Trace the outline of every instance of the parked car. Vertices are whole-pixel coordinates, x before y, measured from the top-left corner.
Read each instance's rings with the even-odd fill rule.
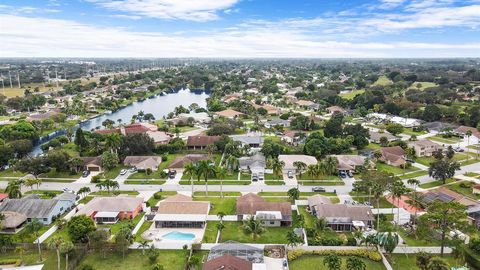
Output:
[[[66,192],[70,193],[74,193],[74,191],[68,188],[64,188],[63,191]]]
[[[175,178],[177,172],[175,171],[177,170],[170,170],[168,174],[169,178],[171,179]]]
[[[85,178],[86,177],[90,174],[90,171],[86,170],[87,171],[83,171],[82,176],[83,177]]]
[[[256,174],[252,174],[252,179],[251,177],[252,182],[254,182],[258,181],[258,175]]]
[[[124,175],[128,172],[127,171],[126,169],[122,169],[120,172],[120,175]]]
[[[340,177],[344,179],[345,177],[346,179],[347,175],[344,171],[340,171],[339,174]]]
[[[264,179],[264,174],[263,173],[259,173],[258,177],[259,181],[263,181]]]
[[[353,178],[353,175],[351,171],[347,171],[347,173],[348,177]]]
[[[326,192],[325,188],[321,187],[312,187],[312,192]]]
[[[293,177],[293,172],[292,171],[288,171],[287,175],[289,179],[292,179]]]
[[[135,167],[133,167],[128,170],[132,173],[133,173],[137,172],[137,168]]]

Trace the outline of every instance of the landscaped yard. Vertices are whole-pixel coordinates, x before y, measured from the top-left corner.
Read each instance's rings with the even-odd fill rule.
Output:
[[[475,182],[462,181],[446,186],[449,189],[469,197],[476,200],[480,199],[480,195],[478,194],[473,194],[472,190],[472,186],[476,184]]]
[[[165,199],[166,197],[175,195],[178,193],[175,191],[161,191],[157,192],[147,201],[148,205],[153,206],[154,206],[161,200]]]
[[[339,175],[325,175],[311,176],[305,173],[301,174],[303,175],[297,175],[297,180],[342,180],[337,176]]]
[[[421,269],[416,266],[416,254],[391,254],[387,256],[387,258],[394,270],[402,270],[406,269],[411,270],[419,270]],[[456,263],[456,259],[451,256],[447,255],[444,255],[443,259],[447,261],[447,262],[451,267],[458,266],[463,266],[464,262],[459,261],[457,262]]]
[[[418,236],[416,240],[413,236],[414,235],[408,235],[408,233],[404,230],[399,228],[398,232],[401,237],[407,245],[412,246],[440,246],[440,241],[437,240],[432,237],[425,236],[423,237]]]
[[[43,260],[42,264],[44,264],[43,269],[57,269],[57,257],[55,253],[49,250],[42,250],[42,256]],[[38,259],[39,259],[38,252],[34,247],[32,250],[28,250],[24,253],[22,257],[22,262],[27,266],[39,264]],[[13,250],[11,250],[0,254],[1,259],[20,259],[21,255]],[[64,256],[61,256],[61,266],[63,270],[65,266]]]
[[[326,270],[330,269],[323,263],[325,256],[311,255],[304,255],[290,262],[289,263],[289,270]],[[377,262],[370,260],[362,258],[361,259],[365,264],[367,270],[381,270],[386,269],[382,262]],[[344,270],[348,270],[346,263],[347,256],[340,256],[341,260],[342,260],[340,269]],[[403,268],[406,269],[408,268]]]
[[[161,179],[165,180],[167,178],[165,177],[161,177],[162,173],[162,170],[158,169],[150,174],[151,175],[147,175],[146,171],[139,171],[130,175],[129,175],[128,179]]]
[[[435,161],[435,158],[433,157],[417,157],[416,160],[416,162],[426,166],[430,166],[431,163]],[[465,153],[455,153],[453,160],[454,160],[461,163],[465,162],[466,160],[470,158],[470,155]]]
[[[152,264],[150,263],[147,255],[142,255],[141,250],[129,250],[126,254],[125,259],[122,258],[121,252],[110,252],[106,254],[105,259],[100,252],[89,253],[82,261],[80,268],[84,265],[89,265],[93,267],[93,269],[104,270],[116,270],[120,269],[137,270],[152,270]],[[186,259],[184,251],[180,250],[159,250],[159,254],[157,261],[163,266],[165,270],[185,270],[185,263]],[[202,259],[208,252],[201,251],[194,254],[201,262]],[[46,269],[56,269],[55,267]]]
[[[356,96],[365,92],[365,90],[364,89],[361,89],[357,90],[353,90],[347,93],[344,93],[338,94],[342,97],[346,99],[352,100],[350,99],[352,99]]]
[[[119,175],[121,170],[124,169],[126,169],[126,167],[122,165],[118,165],[118,166],[101,174],[100,176],[101,178],[110,179],[114,179]]]
[[[245,233],[242,227],[243,223],[241,222],[230,222],[224,221],[225,228],[223,229],[221,242],[223,242],[231,240],[243,243],[256,243],[261,244],[261,243],[286,244],[286,236],[287,232],[292,230],[292,227],[266,227],[266,232],[259,236],[255,242],[253,240],[253,236]],[[203,241],[214,242],[217,233],[216,224],[219,222],[216,221],[212,222],[207,222],[207,227]]]
[[[379,207],[382,208],[391,208],[393,205],[389,202],[383,197],[381,197],[379,201]],[[356,201],[361,203],[369,201],[369,200],[368,196],[355,196],[351,198]],[[373,207],[376,208],[377,208],[377,203],[376,199],[372,196],[372,198],[370,202]]]
[[[211,205],[211,208],[209,214],[212,215],[216,215],[221,212],[225,213],[227,215],[234,215],[236,211],[236,198],[222,198],[202,197],[194,197],[193,200],[196,201],[210,201]]]
[[[73,173],[69,171],[67,172],[58,172],[54,169],[53,169],[49,171],[49,172],[41,174],[37,177],[42,178],[71,178],[76,179],[80,177],[81,175],[81,173]]]
[[[376,165],[377,170],[386,172],[391,173],[392,173],[395,175],[401,175],[406,173],[419,171],[420,169],[416,167],[412,166],[408,167],[410,168],[403,169],[399,167],[393,166],[380,162],[379,161]]]
[[[142,233],[149,229],[153,223],[153,221],[144,221],[144,222],[140,228],[137,232],[135,236],[135,242],[141,242],[146,240],[141,237]]]
[[[304,219],[305,223],[305,227],[309,228],[313,228],[315,227],[316,217],[307,212],[306,207],[307,206],[299,206],[298,208],[300,215],[302,215]]]
[[[435,181],[437,180],[433,181],[419,185],[420,188],[426,189],[435,187],[443,185],[443,182],[441,181]],[[446,180],[446,184],[452,183],[456,181],[455,179],[451,178]]]
[[[461,141],[463,140],[457,137],[453,137],[445,138],[441,136],[443,135],[436,135],[434,136],[428,137],[427,139],[438,142],[446,144],[455,144]]]
[[[25,194],[37,194],[43,199],[50,199],[56,196],[57,195],[62,193],[61,191],[55,190],[39,190],[33,189],[35,190],[30,190],[24,193]]]

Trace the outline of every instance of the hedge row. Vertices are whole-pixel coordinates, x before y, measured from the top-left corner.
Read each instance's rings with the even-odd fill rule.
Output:
[[[292,261],[304,255],[317,255],[324,256],[333,253],[339,256],[354,256],[372,260],[378,262],[382,260],[382,258],[378,251],[374,251],[362,249],[346,250],[319,250],[311,251],[303,250],[297,249],[299,250],[294,250],[288,251],[288,261]]]
[[[22,260],[18,259],[0,259],[0,266],[3,265],[11,265],[20,266],[22,264]]]

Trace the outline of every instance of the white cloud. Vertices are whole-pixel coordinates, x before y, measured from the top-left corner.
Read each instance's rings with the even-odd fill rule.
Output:
[[[308,57],[339,58],[394,57],[470,57],[480,56],[480,42],[468,44],[428,43],[394,42],[390,43],[375,42],[340,42],[336,40],[321,40],[317,36],[305,34],[300,31],[284,28],[278,28],[274,31],[268,27],[247,28],[242,27],[199,33],[166,34],[146,32],[135,32],[120,28],[101,28],[66,20],[39,18],[31,18],[12,15],[0,15],[0,35],[2,39],[0,46],[0,57]]]
[[[169,19],[177,19],[204,22],[218,19],[217,11],[227,10],[241,0],[87,0],[108,9],[130,13],[138,16],[142,16],[154,18]]]
[[[117,18],[124,19],[137,20],[141,19],[141,16],[132,15],[118,14],[114,14],[116,15],[111,15],[108,17]]]

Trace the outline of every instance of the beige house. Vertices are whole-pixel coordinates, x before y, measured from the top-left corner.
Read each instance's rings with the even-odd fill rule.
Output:
[[[355,155],[333,155],[331,156],[336,158],[338,162],[338,166],[337,167],[339,171],[349,171],[353,173],[356,172],[357,168],[364,166],[366,159],[366,157]]]
[[[307,155],[279,155],[279,157],[278,157],[280,161],[284,162],[283,173],[285,174],[289,172],[296,172],[296,167],[294,166],[294,162],[298,161],[303,162],[308,166],[309,165],[313,165],[317,164],[317,160],[315,157]]]
[[[210,202],[198,201],[194,201],[191,197],[179,194],[172,196],[165,199],[158,204],[158,209],[153,219],[155,223],[155,228],[203,228],[206,224],[207,216],[210,209]]]
[[[417,157],[427,157],[432,156],[433,152],[437,150],[442,148],[442,146],[429,140],[419,140],[417,141],[412,141],[408,143],[408,146],[414,149]]]
[[[379,150],[381,154],[381,156],[379,160],[384,162],[389,165],[400,167],[402,167],[406,165],[406,155],[404,150],[399,146],[396,146],[392,147],[383,147]]]
[[[230,109],[226,109],[228,110],[218,111],[220,112],[215,112],[215,116],[216,115],[220,117],[223,117],[231,119],[233,119],[238,117],[244,115],[243,113]]]
[[[103,171],[103,169],[101,163],[101,157],[99,156],[95,157],[83,157],[81,158],[83,162],[83,169],[86,170],[93,172],[99,172]]]
[[[138,170],[145,170],[149,169],[153,171],[157,170],[162,160],[163,159],[159,156],[128,156],[124,159],[123,164],[126,166],[134,167]]]

